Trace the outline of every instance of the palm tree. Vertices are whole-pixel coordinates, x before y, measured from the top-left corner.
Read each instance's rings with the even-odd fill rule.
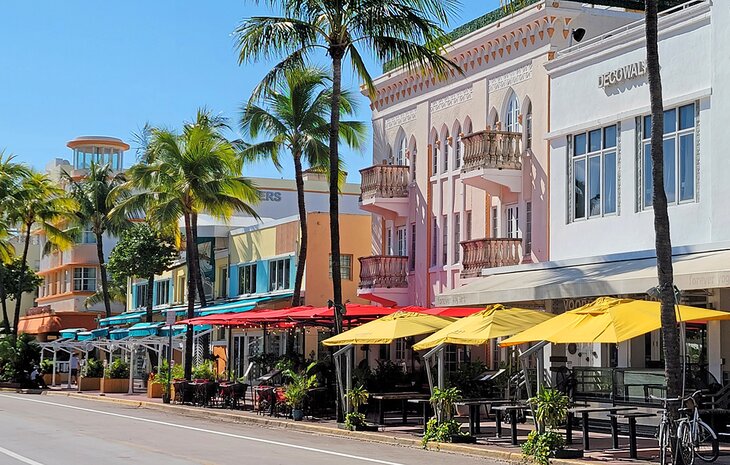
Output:
[[[651,146],[653,190],[652,194],[654,218],[655,244],[657,259],[658,289],[660,294],[661,308],[662,335],[667,386],[667,397],[674,398],[682,395],[682,367],[680,361],[680,340],[675,311],[676,297],[673,280],[672,250],[666,193],[662,187],[664,183],[663,164],[664,160],[663,143],[664,112],[658,48],[658,0],[647,0],[645,26],[647,49],[647,70],[649,85],[652,120],[651,125]],[[675,405],[672,414],[677,414]]]
[[[61,249],[72,245],[73,241],[70,235],[60,228],[61,224],[70,220],[77,207],[76,202],[66,194],[66,192],[47,176],[39,173],[31,172],[18,183],[8,202],[9,206],[7,213],[8,220],[17,227],[24,241],[21,257],[21,263],[27,265],[28,252],[32,233],[37,230],[42,231],[50,243]],[[12,335],[17,336],[21,305],[21,299],[24,286],[25,275],[21,273],[17,292],[15,299],[14,325]]]
[[[283,79],[288,70],[299,68],[318,50],[325,51],[332,63],[332,96],[330,108],[329,146],[330,186],[329,190],[333,301],[337,311],[335,320],[336,332],[341,331],[342,294],[340,268],[339,218],[339,201],[338,197],[340,116],[342,88],[342,61],[348,57],[358,77],[363,80],[371,98],[375,98],[375,86],[361,56],[361,50],[367,50],[381,60],[397,59],[410,70],[426,70],[440,78],[446,78],[452,70],[462,72],[457,65],[440,54],[445,42],[445,36],[440,24],[445,24],[458,2],[453,0],[270,0],[269,3],[279,5],[282,16],[263,16],[248,18],[234,31],[240,63],[277,56],[284,57],[264,78],[252,95],[253,102]]]
[[[244,158],[251,160],[268,160],[281,171],[280,156],[281,152],[289,152],[294,163],[301,236],[293,295],[291,305],[296,306],[300,305],[301,288],[307,256],[308,233],[303,176],[303,162],[314,168],[327,170],[329,153],[327,143],[329,131],[328,113],[332,92],[326,85],[329,79],[326,73],[319,69],[308,68],[286,72],[284,82],[266,94],[263,106],[252,104],[244,106],[240,122],[241,129],[248,136],[254,139],[263,134],[269,139],[248,146],[243,152]],[[361,122],[343,121],[340,125],[340,134],[347,144],[354,148],[360,148],[365,136],[365,127]],[[341,102],[341,114],[352,114],[355,104],[353,96],[343,91]]]
[[[179,134],[171,130],[159,128],[149,128],[142,152],[141,161],[127,171],[128,180],[123,188],[136,189],[136,193],[121,202],[116,208],[137,215],[144,214],[147,220],[160,231],[179,238],[179,220],[183,218],[185,229],[187,276],[187,313],[189,318],[193,317],[199,266],[195,261],[192,217],[202,212],[206,212],[220,219],[228,219],[235,212],[244,212],[257,217],[251,205],[258,201],[258,192],[251,182],[241,177],[242,164],[240,155],[233,144],[220,137],[218,133],[203,125],[189,125]],[[193,341],[192,327],[188,326],[186,342],[185,375],[189,377],[192,369]]]
[[[77,202],[78,208],[75,212],[76,225],[81,231],[90,228],[95,237],[97,256],[99,263],[101,282],[101,292],[107,318],[111,316],[111,302],[109,288],[109,282],[104,254],[103,241],[104,234],[110,233],[116,237],[130,224],[125,215],[117,213],[113,214],[113,199],[111,194],[113,190],[117,201],[125,193],[119,188],[126,180],[121,173],[115,173],[109,165],[100,165],[92,162],[88,173],[81,179],[75,179],[64,172],[64,178],[68,185],[71,197]]]

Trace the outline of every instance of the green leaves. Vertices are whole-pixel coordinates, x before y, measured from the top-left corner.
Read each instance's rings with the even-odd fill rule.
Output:
[[[123,233],[118,243],[112,251],[109,259],[108,268],[113,277],[117,280],[126,282],[126,278],[133,277],[147,278],[163,272],[172,265],[179,255],[171,239],[166,237],[146,224],[137,224]]]

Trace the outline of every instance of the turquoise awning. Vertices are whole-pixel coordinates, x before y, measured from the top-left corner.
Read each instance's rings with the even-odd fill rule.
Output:
[[[59,334],[61,338],[65,338],[75,340],[77,336],[78,333],[87,331],[86,328],[68,328],[60,331]]]
[[[94,334],[90,331],[83,331],[85,332],[80,332],[76,333],[76,340],[79,341],[88,341],[94,339]]]
[[[118,329],[110,331],[109,336],[111,340],[119,340],[127,338],[129,335],[129,330],[127,329]]]
[[[159,329],[164,323],[138,323],[128,329],[128,333],[130,337],[141,337],[152,336],[157,335]]]
[[[98,339],[100,338],[104,338],[108,337],[109,333],[109,329],[107,328],[98,328],[100,329],[95,329],[91,331],[93,337]]]
[[[133,311],[131,312],[124,313],[107,318],[100,319],[98,322],[99,326],[107,326],[129,324],[141,322],[147,312],[143,311]]]
[[[187,327],[186,325],[172,325],[173,333],[173,337],[180,335],[185,334]],[[208,330],[213,327],[209,325],[197,325],[193,327],[194,332],[199,332]],[[159,329],[159,336],[164,337],[169,337],[169,326],[164,326]]]
[[[206,316],[215,314],[234,313],[246,312],[254,309],[260,303],[275,299],[292,298],[290,297],[294,294],[289,293],[285,294],[279,294],[272,296],[263,296],[255,298],[236,300],[209,306],[196,311],[196,316]]]

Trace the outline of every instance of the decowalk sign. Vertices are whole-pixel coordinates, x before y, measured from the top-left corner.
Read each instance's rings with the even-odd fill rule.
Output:
[[[633,79],[637,77],[645,75],[647,72],[647,68],[646,61],[641,61],[626,65],[613,71],[607,72],[599,76],[598,81],[599,88],[604,88],[616,85],[626,80]]]

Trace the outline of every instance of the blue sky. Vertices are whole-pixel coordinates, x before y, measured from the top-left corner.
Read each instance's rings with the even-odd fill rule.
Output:
[[[209,2],[194,0],[132,0],[109,2],[85,0],[4,1],[0,10],[0,147],[40,170],[53,157],[71,158],[65,142],[79,135],[112,135],[126,140],[146,122],[174,128],[193,117],[198,107],[206,106],[235,120],[242,104],[263,75],[274,63],[263,62],[238,66],[230,32],[244,17],[271,12],[249,0],[217,0]],[[498,0],[462,0],[461,13],[451,21],[454,27],[498,7]],[[358,180],[357,170],[370,164],[370,142],[362,153],[344,152],[350,180]],[[287,165],[281,174],[267,163],[248,166],[245,174],[251,176],[292,177],[292,169]],[[362,96],[357,118],[370,121],[369,102]],[[345,84],[351,88],[359,84],[348,73]],[[378,74],[381,65],[369,61],[371,73]],[[130,150],[126,164],[133,162],[134,154]]]

